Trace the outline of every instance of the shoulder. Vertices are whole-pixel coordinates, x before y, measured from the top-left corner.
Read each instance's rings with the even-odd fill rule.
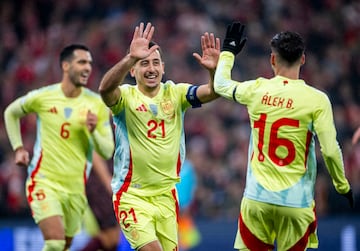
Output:
[[[61,91],[60,84],[53,84],[49,85],[37,88],[30,91],[24,96],[27,98],[43,96],[49,96],[53,95],[58,96],[58,92],[60,92]]]
[[[132,84],[124,84],[118,87],[120,88],[122,94],[125,93],[130,93],[136,91],[137,87],[136,85]]]
[[[171,80],[167,80],[166,82],[160,84],[163,86],[164,90],[177,90],[182,89],[186,90],[193,85],[189,84],[190,83],[176,83]]]
[[[315,96],[317,96],[315,97],[321,100],[328,101],[329,99],[329,97],[327,93],[319,89],[304,82],[305,88],[308,90],[306,91],[310,93]]]

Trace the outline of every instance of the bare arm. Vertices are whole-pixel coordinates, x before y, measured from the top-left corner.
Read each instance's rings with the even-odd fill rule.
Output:
[[[197,53],[193,53],[193,55],[199,63],[201,65],[208,70],[210,79],[208,83],[199,87],[197,91],[197,96],[202,103],[206,103],[215,99],[220,96],[214,92],[214,77],[217,64],[219,58],[220,50],[220,39],[215,37],[213,33],[205,32],[201,37],[202,57]]]
[[[112,180],[111,174],[107,166],[107,165],[106,161],[102,158],[95,152],[93,154],[93,169],[94,173],[98,176],[100,180],[106,188],[109,193],[112,194],[111,183],[111,178]]]
[[[360,126],[355,132],[353,135],[352,140],[352,144],[355,145],[358,141],[360,137]]]
[[[130,52],[120,61],[109,70],[104,76],[100,83],[99,90],[101,96],[106,105],[110,107],[116,104],[119,99],[121,94],[118,86],[123,83],[123,81],[133,65],[139,60],[145,58],[158,48],[158,46],[153,46],[149,49],[149,44],[152,38],[154,31],[154,26],[151,25],[151,23],[147,23],[146,27],[144,29],[144,23],[140,23],[140,25],[136,27],[134,33],[133,38],[130,45]]]

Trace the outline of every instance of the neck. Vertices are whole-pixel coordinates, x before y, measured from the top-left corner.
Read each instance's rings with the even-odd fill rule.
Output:
[[[292,67],[281,67],[274,69],[274,74],[277,76],[282,76],[289,79],[299,79],[300,66],[294,66]]]
[[[160,89],[160,85],[158,85],[155,87],[150,87],[138,85],[138,88],[142,94],[143,93],[146,96],[151,98],[155,97],[158,93]]]
[[[81,94],[82,88],[74,85],[75,84],[71,83],[70,82],[63,79],[63,81],[61,83],[61,88],[63,92],[66,97],[73,98],[79,96]]]

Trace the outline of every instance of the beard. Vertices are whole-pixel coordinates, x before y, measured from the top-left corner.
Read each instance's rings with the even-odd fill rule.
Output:
[[[86,86],[88,81],[87,77],[86,79],[79,74],[71,74],[69,75],[70,81],[75,85],[73,86],[79,87]]]

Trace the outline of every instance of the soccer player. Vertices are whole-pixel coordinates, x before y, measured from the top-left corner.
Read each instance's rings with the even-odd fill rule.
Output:
[[[7,133],[11,144],[15,152],[15,163],[28,168],[28,177],[26,181],[26,194],[33,218],[41,230],[45,243],[42,251],[53,250],[60,251],[69,249],[74,236],[80,228],[84,211],[87,205],[85,190],[86,179],[90,169],[93,150],[99,153],[103,158],[108,159],[113,155],[114,143],[108,108],[104,105],[99,95],[85,87],[92,69],[92,58],[89,49],[83,45],[73,44],[64,48],[60,55],[60,63],[63,75],[61,82],[33,90],[12,102],[5,110],[4,116]],[[37,117],[37,132],[31,162],[28,150],[24,148],[20,130],[20,118],[30,113],[35,113]]]
[[[94,216],[97,224],[98,230],[81,250],[82,251],[95,251],[99,250],[108,251],[116,251],[120,242],[120,227],[116,220],[112,205],[111,174],[106,161],[94,151],[93,160],[93,166],[86,185],[86,193],[89,206],[89,209]]]
[[[271,40],[270,45],[271,49],[270,62],[275,76],[269,79],[263,78],[240,82],[231,79],[231,73],[236,55],[241,51],[247,40],[243,35],[244,25],[236,21],[228,26],[216,72],[214,86],[216,92],[221,96],[247,106],[251,128],[251,136],[249,148],[246,186],[241,204],[236,240],[234,245],[235,249],[257,251],[273,250],[275,239],[277,243],[277,250],[304,250],[318,247],[318,241],[316,232],[317,226],[315,211],[314,188],[316,177],[315,135],[317,135],[321,148],[321,152],[335,188],[338,193],[344,195],[349,201],[351,207],[353,207],[353,198],[350,185],[344,174],[344,167],[341,150],[337,141],[331,104],[326,94],[306,84],[304,80],[299,79],[300,68],[305,62],[305,46],[302,38],[298,33],[287,31],[278,33]]]
[[[114,159],[114,171],[112,183],[114,207],[118,221],[126,238],[134,249],[142,251],[173,251],[178,250],[177,223],[178,203],[175,185],[179,180],[179,173],[185,157],[185,143],[183,125],[184,113],[188,107],[197,107],[218,97],[213,91],[213,80],[215,69],[220,51],[220,40],[207,32],[201,38],[202,56],[194,52],[194,56],[209,72],[210,79],[208,84],[198,85],[193,85],[186,83],[175,84],[171,81],[162,82],[164,67],[159,46],[151,41],[154,33],[154,26],[150,23],[141,23],[135,29],[128,54],[104,75],[99,87],[100,93],[104,101],[112,110],[115,127],[115,139],[116,145]],[[136,85],[123,84],[124,79],[129,72],[136,81]]]

